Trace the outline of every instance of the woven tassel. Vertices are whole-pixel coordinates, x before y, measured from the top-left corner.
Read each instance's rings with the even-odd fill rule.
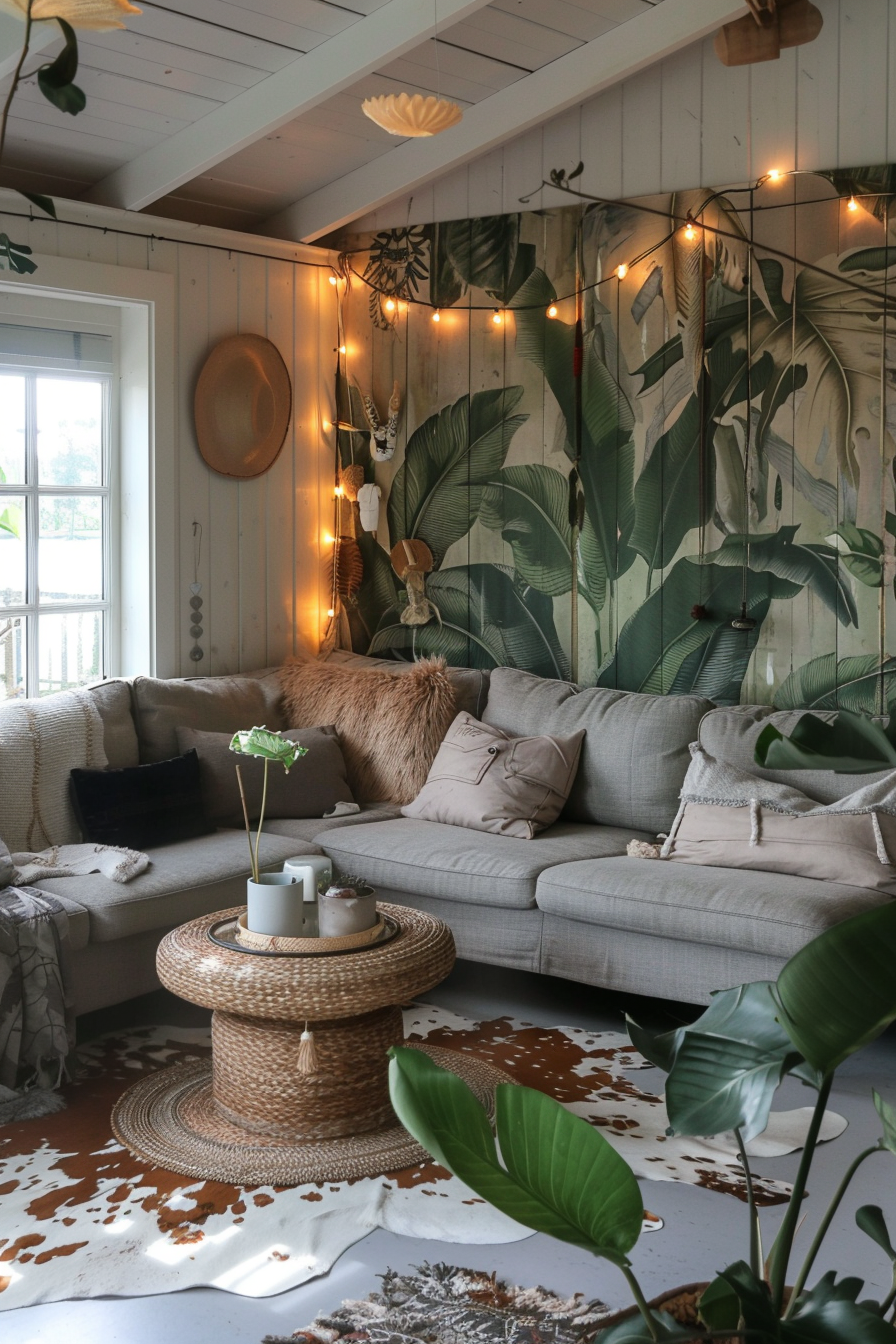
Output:
[[[761,803],[755,798],[750,801],[751,829],[749,846],[756,846],[760,843],[761,837]]]
[[[310,1076],[318,1073],[319,1063],[314,1041],[314,1035],[306,1023],[305,1028],[301,1034],[297,1063],[298,1072],[306,1076]]]

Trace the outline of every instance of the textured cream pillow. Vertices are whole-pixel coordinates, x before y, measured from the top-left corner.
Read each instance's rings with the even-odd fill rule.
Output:
[[[426,783],[416,799],[401,810],[405,816],[486,831],[496,834],[530,839],[557,819],[566,801],[575,777],[585,733],[583,729],[565,738],[540,737],[511,738],[501,730],[481,723],[467,712],[456,716],[433,762]]]
[[[896,894],[896,826],[896,771],[832,804],[823,805],[788,785],[753,776],[725,762],[718,761],[694,745],[691,765],[683,785],[680,811],[662,851],[662,857],[691,864],[786,873]]]

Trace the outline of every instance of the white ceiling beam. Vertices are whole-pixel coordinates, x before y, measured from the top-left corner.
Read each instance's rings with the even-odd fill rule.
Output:
[[[257,232],[294,240],[311,241],[434,180],[633,75],[687,45],[702,38],[745,11],[744,0],[664,0],[660,4],[535,71],[465,111],[463,121],[435,138],[411,140],[297,201],[268,219]]]
[[[385,5],[192,124],[130,161],[91,188],[82,198],[90,202],[132,210],[142,209],[358,81],[431,37],[435,31],[433,7],[418,0],[389,0]],[[489,0],[440,0],[438,18],[440,29],[460,21],[484,6]]]

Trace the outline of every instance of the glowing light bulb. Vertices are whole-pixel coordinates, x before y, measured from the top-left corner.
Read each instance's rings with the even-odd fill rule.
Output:
[[[326,420],[321,420],[321,427],[323,431],[328,431],[331,427],[330,422]]]
[[[847,209],[851,212],[855,212],[859,209],[859,205],[854,196],[851,196],[847,204]]]
[[[494,325],[499,326],[502,324],[503,319],[500,311],[496,309],[493,314],[492,321]]]
[[[327,618],[333,618],[335,614],[334,608],[330,607],[327,611]]]
[[[385,302],[384,306],[386,311],[391,313],[395,311],[396,307],[396,304],[393,298],[388,298]]]
[[[774,182],[780,181],[782,177],[780,170],[772,169],[767,173],[767,180]]]
[[[344,490],[341,485],[337,485],[334,491],[336,498],[342,498],[344,494]]]
[[[440,322],[440,312],[437,308],[432,315],[432,320],[435,324]]]
[[[323,540],[324,544],[328,545],[332,545],[335,541],[335,537],[329,532],[325,532],[323,535]]]
[[[328,278],[330,285],[334,287],[336,286],[338,282],[337,277],[332,273]]]
[[[556,304],[551,304],[547,309],[547,316],[550,318],[556,318],[558,314],[558,309]]]
[[[346,354],[346,346],[343,344],[338,347],[338,353],[342,355]]]
[[[628,266],[623,263],[616,267],[616,275],[619,280],[623,280],[628,272]]]
[[[684,237],[689,241],[693,240],[696,236],[696,231],[692,223],[688,222],[684,229]]]

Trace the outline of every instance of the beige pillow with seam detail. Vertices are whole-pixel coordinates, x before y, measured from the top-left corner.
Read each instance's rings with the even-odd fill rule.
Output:
[[[459,826],[511,837],[530,839],[558,819],[576,776],[585,730],[580,730],[566,738],[538,737],[512,737],[464,712],[455,717],[434,760],[426,782],[415,800],[401,809],[404,816]]]

